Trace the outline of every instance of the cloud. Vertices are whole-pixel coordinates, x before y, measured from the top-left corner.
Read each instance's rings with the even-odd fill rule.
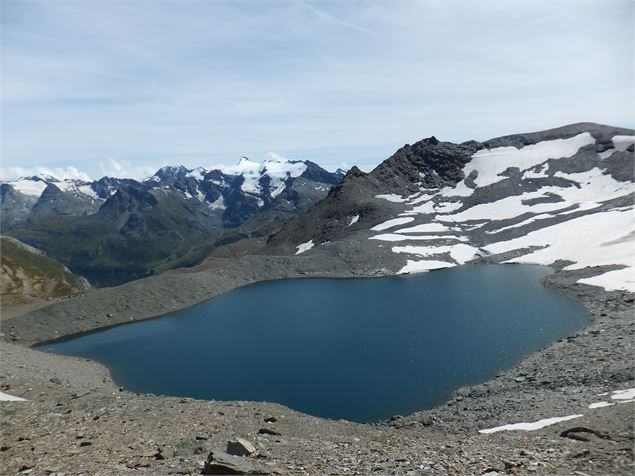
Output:
[[[73,179],[87,181],[91,181],[89,175],[72,166],[51,168],[40,166],[30,167],[10,166],[5,168],[0,169],[0,177],[5,180],[14,180],[23,177],[38,175],[46,175],[54,177],[60,180],[69,179]]]
[[[313,5],[306,1],[302,1],[301,4],[308,10],[319,18],[327,21],[342,27],[351,29],[358,32],[375,36],[378,35],[377,32],[351,22],[347,21],[340,17],[334,15]]]
[[[27,177],[37,175],[46,175],[54,177],[60,180],[69,179],[87,181],[92,181],[94,177],[100,178],[104,176],[122,178],[130,178],[138,180],[142,180],[153,175],[163,165],[141,164],[134,164],[128,161],[122,161],[112,158],[108,158],[98,163],[99,173],[92,177],[87,173],[72,166],[62,167],[52,167],[38,166],[30,167],[10,166],[0,168],[0,178],[3,180],[15,180],[21,177]]]
[[[143,164],[141,165],[132,163],[128,161],[122,161],[111,157],[99,162],[99,166],[102,176],[125,178],[130,178],[138,180],[142,180],[151,176],[162,166],[167,164],[155,165]]]
[[[269,152],[266,157],[270,160],[282,162],[287,162],[289,159],[286,157],[277,153],[273,152]]]
[[[329,168],[341,164],[378,164],[401,145],[432,135],[447,140],[487,139],[505,134],[544,129],[574,122],[589,121],[633,127],[633,1],[611,2],[610,9],[600,2],[440,2],[397,0],[386,2],[263,2],[256,0],[236,2],[59,2],[35,0],[28,2],[6,2],[8,15],[2,19],[2,156],[5,165],[23,167],[73,165],[96,177],[100,174],[142,176],[152,173],[149,163],[182,163],[191,168],[213,162],[232,163],[241,156],[264,157],[271,149],[298,160],[311,160]],[[588,58],[601,58],[601,67],[589,67]],[[113,157],[118,166],[103,157]]]

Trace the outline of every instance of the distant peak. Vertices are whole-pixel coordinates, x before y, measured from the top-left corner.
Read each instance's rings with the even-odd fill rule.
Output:
[[[247,157],[246,156],[242,156],[237,163],[237,165],[238,165],[257,164],[258,163],[251,160]]]
[[[159,171],[168,172],[179,172],[177,171],[188,170],[182,165],[165,165],[159,169]]]
[[[50,182],[57,182],[61,180],[51,175],[43,174],[38,174],[32,176],[26,177],[22,177],[18,180],[29,180],[33,181]]]
[[[176,177],[184,175],[188,173],[188,169],[182,165],[166,165],[157,170],[154,175],[146,180],[147,181],[153,180],[157,181],[171,177],[177,176]]]

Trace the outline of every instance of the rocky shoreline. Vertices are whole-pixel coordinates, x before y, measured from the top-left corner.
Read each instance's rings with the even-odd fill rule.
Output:
[[[2,391],[25,398],[29,402],[2,402],[2,444],[0,462],[3,474],[120,474],[145,472],[151,474],[200,474],[211,451],[222,461],[227,441],[241,436],[254,444],[256,453],[238,459],[243,472],[278,474],[468,474],[626,474],[633,471],[633,406],[599,394],[635,387],[633,363],[635,328],[634,295],[575,283],[578,278],[601,273],[601,269],[556,272],[545,279],[544,285],[582,301],[594,318],[584,330],[532,354],[491,381],[457,390],[445,405],[375,425],[327,420],[305,415],[276,404],[249,402],[220,402],[135,394],[117,388],[104,367],[86,360],[48,354],[28,348],[34,344],[101,327],[149,318],[188,306],[243,285],[267,279],[306,277],[362,277],[394,274],[401,264],[389,254],[377,254],[371,266],[366,256],[356,261],[355,240],[331,247],[327,252],[304,256],[245,256],[224,267],[189,273],[160,275],[113,288],[99,289],[35,312],[2,321]],[[571,415],[583,415],[539,430],[479,434],[479,430],[517,422],[529,422]],[[590,404],[603,401],[608,405],[589,408]]]

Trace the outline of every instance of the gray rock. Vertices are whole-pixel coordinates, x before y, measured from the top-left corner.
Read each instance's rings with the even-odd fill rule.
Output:
[[[269,470],[264,466],[247,459],[221,452],[210,452],[204,464],[203,470],[201,474],[206,475],[225,475],[229,474],[244,475],[264,475],[271,474]]]
[[[241,438],[236,438],[235,440],[231,440],[227,442],[227,453],[231,455],[242,456],[248,456],[252,454],[256,453],[256,449],[250,442],[245,439]]]

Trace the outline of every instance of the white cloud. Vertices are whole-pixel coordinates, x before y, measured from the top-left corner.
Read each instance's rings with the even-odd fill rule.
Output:
[[[276,161],[285,162],[289,160],[287,157],[286,159],[286,157],[274,152],[269,152],[267,155],[267,159]]]
[[[293,2],[115,2],[96,0],[88,2],[6,2],[7,17],[20,20],[3,22],[2,154],[6,165],[54,167],[65,161],[97,175],[102,157],[125,157],[119,168],[103,160],[106,173],[141,176],[152,172],[141,163],[188,160],[187,166],[240,156],[261,157],[271,150],[333,168],[343,161],[370,169],[402,145],[432,135],[445,140],[487,139],[504,134],[544,129],[582,120],[625,126],[633,126],[632,103],[632,2],[616,2],[608,9],[600,2],[444,2],[319,2],[306,0]],[[602,58],[602,68],[588,68],[588,57]]]
[[[5,180],[14,180],[23,177],[38,175],[49,175],[61,180],[68,179],[74,179],[87,181],[91,181],[90,176],[84,172],[80,171],[76,168],[72,166],[51,168],[40,166],[31,167],[10,166],[0,168],[0,177]]]
[[[130,178],[138,180],[142,180],[151,176],[162,166],[167,164],[155,165],[150,165],[146,164],[142,165],[132,163],[128,161],[123,161],[110,157],[103,161],[99,161],[99,166],[102,176],[125,178]]]

